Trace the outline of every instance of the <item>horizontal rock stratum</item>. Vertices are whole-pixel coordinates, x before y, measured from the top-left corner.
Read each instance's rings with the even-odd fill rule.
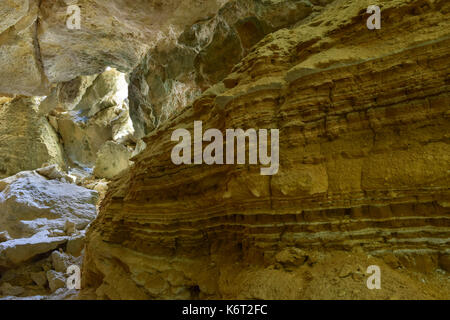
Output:
[[[97,298],[127,299],[202,298],[301,298],[317,296],[317,292],[308,292],[311,275],[298,267],[306,261],[316,262],[313,251],[346,250],[387,258],[397,259],[404,265],[421,269],[448,268],[450,249],[449,183],[450,133],[449,93],[450,55],[450,3],[446,1],[382,1],[383,22],[381,30],[371,31],[366,28],[366,8],[372,2],[336,0],[309,20],[292,27],[273,32],[260,41],[223,81],[204,93],[191,105],[175,113],[155,131],[144,139],[148,147],[133,159],[135,165],[113,183],[87,236],[87,249],[83,269],[83,288],[94,291]],[[171,133],[178,128],[192,129],[194,121],[202,121],[204,128],[280,129],[280,167],[277,176],[260,176],[258,166],[238,165],[207,165],[175,166],[171,160]],[[344,259],[334,255],[330,265]],[[342,278],[350,274],[342,270]]]

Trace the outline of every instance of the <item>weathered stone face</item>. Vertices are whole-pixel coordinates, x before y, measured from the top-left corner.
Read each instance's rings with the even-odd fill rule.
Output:
[[[112,179],[116,176],[124,172],[130,165],[129,161],[131,157],[131,151],[126,147],[118,143],[113,142],[109,141],[102,146],[98,153],[95,165],[94,173],[95,177]]]
[[[29,0],[10,0],[4,2],[0,8],[0,20],[1,18],[0,26],[0,33],[4,32],[4,31],[13,26],[22,18],[27,14],[29,7]]]
[[[97,76],[88,76],[78,78],[69,82],[63,83],[53,90],[51,95],[41,104],[40,109],[45,113],[50,112],[49,119],[53,119],[54,127],[61,136],[66,154],[71,163],[83,167],[94,167],[99,151],[106,142],[111,141],[127,145],[134,142],[134,128],[129,116],[128,99],[128,85],[126,75],[114,69],[109,69]]]

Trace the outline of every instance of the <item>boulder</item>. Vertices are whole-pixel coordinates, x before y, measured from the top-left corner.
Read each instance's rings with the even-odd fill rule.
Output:
[[[36,172],[45,177],[51,180],[58,180],[62,182],[73,183],[74,183],[74,179],[63,171],[57,164],[52,165],[37,169]]]
[[[48,180],[34,171],[26,171],[0,181],[0,225],[3,231],[8,231],[11,236],[15,239],[33,236],[39,232],[57,230],[64,232],[66,221],[69,220],[75,223],[78,229],[83,229],[92,221],[96,213],[96,206],[98,195],[96,191],[91,190],[71,184],[61,182],[57,180]]]
[[[70,257],[66,254],[57,250],[54,250],[51,255],[53,268],[55,271],[65,273],[67,269],[71,264]]]
[[[0,244],[0,268],[8,269],[24,263],[35,257],[52,251],[67,242],[67,237],[49,237],[42,233],[29,238],[15,239]]]

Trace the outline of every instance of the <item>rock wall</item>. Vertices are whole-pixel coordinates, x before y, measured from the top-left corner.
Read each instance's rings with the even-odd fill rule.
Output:
[[[37,36],[39,6],[37,0],[13,0],[2,2],[0,6],[0,87],[0,93],[8,94],[39,95],[44,95],[48,90],[49,85],[43,69]]]
[[[40,113],[39,106],[42,99],[36,98],[18,97],[0,105],[0,178],[11,176],[21,171],[37,169],[44,165],[57,164],[65,168],[64,153],[57,134],[45,116]]]
[[[415,268],[423,272],[448,268],[450,250],[449,189],[450,123],[448,106],[449,102],[450,8],[448,1],[381,1],[383,20],[382,30],[371,31],[366,28],[366,9],[372,2],[336,0],[307,23],[273,32],[266,36],[238,63],[224,80],[206,91],[189,106],[175,113],[155,131],[144,139],[148,147],[134,158],[135,165],[113,183],[88,234],[87,250],[83,271],[83,286],[100,298],[126,299],[167,298],[315,298],[319,297],[394,298],[378,292],[357,291],[329,292],[321,277],[336,286],[358,278],[364,268],[346,269],[346,264],[356,258],[356,264],[370,262],[369,253],[382,266]],[[260,176],[259,166],[237,165],[207,165],[175,166],[171,160],[171,133],[178,128],[193,129],[193,122],[202,120],[204,128],[280,129],[280,170],[275,176]],[[386,292],[406,295],[411,289],[422,297],[449,297],[447,278],[436,291],[423,290],[419,281],[407,284],[404,279],[389,273]],[[328,253],[343,250],[343,255]]]

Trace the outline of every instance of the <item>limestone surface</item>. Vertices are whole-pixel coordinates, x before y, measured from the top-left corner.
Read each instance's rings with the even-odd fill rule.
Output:
[[[42,63],[37,36],[39,8],[39,1],[35,0],[5,0],[0,3],[0,89],[0,93],[11,94],[18,94],[30,96],[41,96],[49,93],[49,86],[47,78],[44,73]]]
[[[112,141],[109,141],[102,146],[97,155],[97,158],[94,170],[94,175],[99,178],[105,178],[112,179],[116,176],[122,173],[129,168],[130,164],[131,152],[127,147]]]

